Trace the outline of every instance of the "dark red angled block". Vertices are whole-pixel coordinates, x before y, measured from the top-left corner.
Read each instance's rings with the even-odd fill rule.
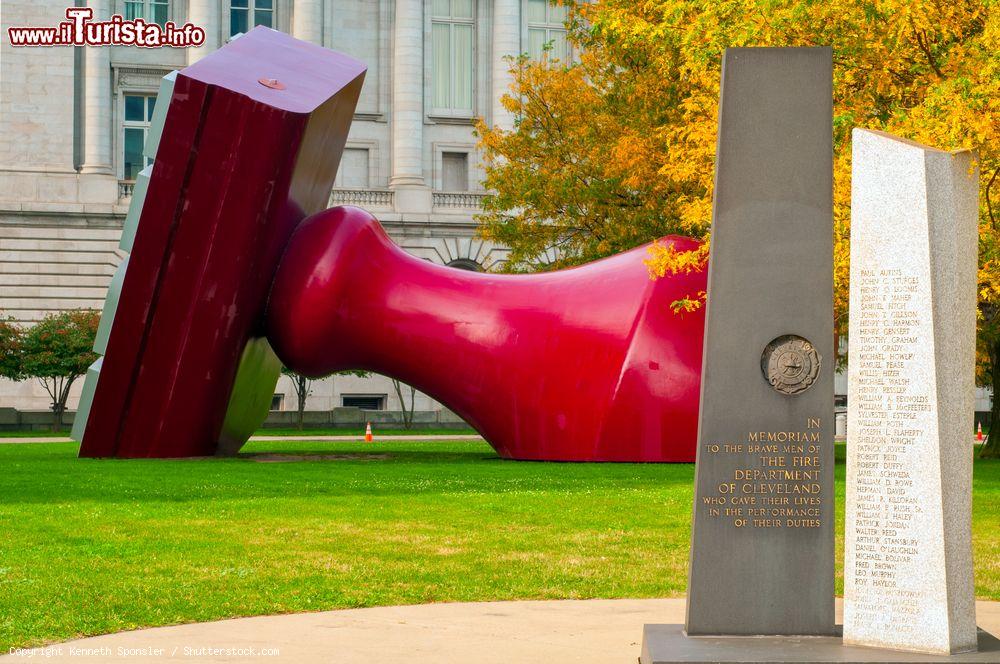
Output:
[[[356,60],[260,26],[178,73],[81,447],[81,456],[162,457],[215,454],[241,357],[249,341],[260,335],[265,302],[279,259],[292,232],[304,217],[326,206],[364,78],[365,66]],[[260,80],[278,79],[280,86],[265,86]]]

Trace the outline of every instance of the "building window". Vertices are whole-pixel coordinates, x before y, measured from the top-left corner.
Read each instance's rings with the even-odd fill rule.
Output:
[[[145,159],[142,153],[152,116],[156,97],[152,96],[135,94],[124,94],[123,128],[122,143],[122,162],[123,166],[122,179],[131,181],[135,180],[138,173],[146,166],[152,163],[152,159]]]
[[[275,393],[272,397],[270,408],[271,411],[282,411],[284,408],[284,403],[285,395],[282,393]]]
[[[527,0],[528,53],[533,59],[541,60],[547,57],[564,62],[569,60],[569,47],[566,36],[567,32],[565,24],[568,14],[567,7],[551,4],[549,0]]]
[[[124,7],[124,18],[128,20],[141,18],[148,22],[154,22],[163,27],[168,19],[168,0],[125,0]]]
[[[368,189],[370,184],[369,179],[370,168],[369,150],[365,148],[345,148],[342,154],[341,161],[335,181],[335,186],[350,189]]]
[[[274,28],[274,0],[230,0],[230,36],[247,32],[253,27],[260,25]]]
[[[468,154],[463,152],[442,152],[442,181],[441,186],[443,191],[468,191],[469,187],[469,179]]]
[[[473,109],[474,14],[473,0],[433,0],[432,13],[432,64],[433,106],[434,112],[439,114],[471,116]]]
[[[386,395],[342,395],[342,406],[347,407],[353,407],[365,410],[384,410],[385,406]]]

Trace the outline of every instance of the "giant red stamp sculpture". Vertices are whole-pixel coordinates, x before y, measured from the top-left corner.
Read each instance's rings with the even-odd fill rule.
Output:
[[[341,207],[317,214],[302,224],[293,236],[280,265],[269,300],[267,335],[278,354],[294,370],[315,377],[350,368],[363,368],[399,378],[442,401],[483,434],[502,456],[523,459],[644,461],[693,461],[702,348],[702,315],[672,313],[670,303],[705,287],[701,272],[651,281],[643,247],[577,268],[535,275],[498,275],[460,271],[415,258],[395,246],[372,216],[359,208]],[[691,239],[667,238],[679,248],[693,248]]]
[[[364,77],[362,63],[265,28],[258,28],[179,73],[157,102],[163,134],[146,146],[156,161],[135,195],[122,244],[130,256],[111,288],[96,348],[104,356],[89,373],[73,435],[82,438],[81,456],[168,457],[235,452],[264,420],[281,364],[316,378],[343,369],[366,369],[399,378],[444,403],[477,429],[501,456],[520,459],[589,461],[694,461],[703,332],[702,312],[674,314],[671,302],[705,289],[705,273],[695,272],[650,280],[643,247],[577,268],[535,275],[501,275],[464,272],[414,258],[394,245],[371,214],[349,206],[308,215],[326,205]],[[663,240],[688,249],[695,241],[673,237]]]

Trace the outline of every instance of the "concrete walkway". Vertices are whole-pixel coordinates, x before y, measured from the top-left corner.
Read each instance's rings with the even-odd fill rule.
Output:
[[[682,623],[684,616],[684,599],[460,603],[373,608],[250,618],[159,628],[101,636],[48,646],[46,657],[40,649],[34,656],[43,661],[118,662],[209,661],[214,662],[299,662],[303,663],[370,664],[375,662],[508,664],[635,664],[640,650],[644,623]],[[1000,634],[1000,602],[977,602],[978,625],[994,634]],[[0,657],[1,662],[27,661],[27,653]],[[841,618],[841,601],[837,600],[837,617]]]
[[[295,441],[345,441],[364,442],[364,435],[292,435],[282,436],[276,435],[251,436],[250,441],[274,442]],[[375,434],[375,442],[384,441],[462,441],[483,440],[481,435],[473,434],[395,435],[381,435]],[[70,437],[0,437],[0,444],[49,443],[61,443],[74,442]]]

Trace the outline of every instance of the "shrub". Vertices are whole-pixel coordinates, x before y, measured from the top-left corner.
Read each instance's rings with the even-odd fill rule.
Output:
[[[53,429],[62,428],[62,418],[70,389],[76,379],[85,374],[88,368],[97,358],[97,354],[92,351],[100,316],[98,312],[90,310],[77,310],[50,314],[24,333],[21,348],[21,369],[23,376],[37,378],[52,399]]]

